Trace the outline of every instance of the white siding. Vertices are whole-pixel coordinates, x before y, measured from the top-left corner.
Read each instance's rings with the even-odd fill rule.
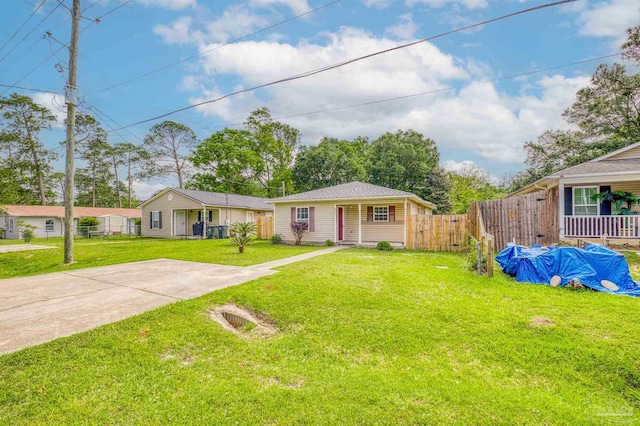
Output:
[[[404,243],[404,223],[405,217],[404,200],[392,199],[372,201],[363,201],[361,205],[361,215],[359,221],[358,214],[358,204],[353,201],[346,202],[342,201],[333,201],[309,203],[300,202],[294,203],[277,203],[275,215],[275,233],[282,235],[283,239],[289,242],[295,240],[290,229],[292,207],[315,207],[315,232],[305,232],[302,242],[323,243],[327,240],[336,240],[336,223],[337,215],[336,206],[344,206],[345,218],[343,233],[343,241],[351,243],[358,243],[358,225],[360,221],[362,228],[362,242],[376,242],[384,240],[396,243]],[[367,222],[367,206],[390,206],[395,206],[395,222]],[[429,214],[431,211],[415,204],[415,211]]]
[[[203,205],[189,198],[185,197],[180,194],[170,191],[157,198],[142,208],[142,227],[141,231],[143,236],[148,237],[171,237],[173,233],[173,210],[201,210]],[[151,211],[162,211],[162,229],[151,229],[150,218]],[[187,226],[190,235],[191,228],[190,227],[193,222],[189,221]],[[170,202],[167,195],[172,194],[172,199]]]
[[[275,215],[274,232],[281,235],[284,241],[291,242],[295,240],[290,228],[291,220],[291,207],[315,207],[315,232],[306,231],[303,236],[302,242],[324,243],[328,240],[334,241],[335,237],[335,215],[336,217],[335,204],[331,202],[308,203],[301,202],[297,203],[279,203],[275,205],[276,210]]]

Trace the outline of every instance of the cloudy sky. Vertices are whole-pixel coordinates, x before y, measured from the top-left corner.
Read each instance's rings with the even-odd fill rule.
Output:
[[[412,128],[437,141],[443,164],[452,169],[464,161],[473,161],[495,176],[522,169],[522,145],[547,129],[566,127],[560,113],[573,102],[575,91],[589,83],[589,76],[598,63],[612,61],[616,57],[570,66],[574,62],[618,52],[626,27],[640,24],[640,6],[637,0],[581,0],[568,5],[541,10],[461,32],[368,59],[310,77],[257,90],[175,114],[170,119],[190,125],[202,139],[221,128],[241,123],[252,110],[267,105],[274,116],[301,130],[303,145],[317,144],[321,137],[353,138],[360,135],[375,138],[384,132]],[[102,17],[97,25],[83,18],[79,62],[79,84],[85,112],[91,110],[107,128],[117,128],[236,91],[316,69],[544,3],[531,0],[280,0],[213,1],[209,0],[82,0],[85,18]],[[61,92],[68,54],[62,43],[69,43],[70,13],[55,0],[37,0],[11,0],[0,15],[0,45],[4,44],[32,12],[37,10],[22,30],[0,50],[0,84]],[[114,142],[124,139],[139,143],[153,122],[111,133]],[[62,99],[51,94],[24,91],[46,106],[59,110]],[[64,137],[62,125],[42,138],[53,148]],[[290,19],[317,8],[321,9],[301,17]],[[554,67],[549,71],[513,76]],[[50,30],[51,38],[42,38]]]

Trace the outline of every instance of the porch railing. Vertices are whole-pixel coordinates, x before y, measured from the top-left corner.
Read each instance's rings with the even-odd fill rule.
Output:
[[[640,216],[564,216],[564,233],[565,237],[576,237],[599,238],[605,234],[609,237],[616,238],[640,238]]]

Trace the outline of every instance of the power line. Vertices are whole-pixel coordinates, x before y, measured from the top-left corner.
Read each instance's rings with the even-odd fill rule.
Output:
[[[12,88],[30,91],[40,92],[43,93],[60,94],[60,93],[53,91],[37,89],[29,88],[20,86],[0,84],[0,87]]]
[[[176,113],[191,109],[207,104],[214,103],[238,94],[254,91],[263,88],[312,76],[318,74],[366,59],[419,44],[428,41],[448,35],[491,23],[535,11],[551,7],[574,2],[578,0],[561,0],[551,3],[549,3],[525,9],[470,25],[452,30],[433,36],[393,47],[331,65],[309,71],[296,75],[256,86],[249,88],[235,91],[219,97],[184,107],[147,119],[138,121],[115,130],[119,130],[152,121],[172,115]]]
[[[36,26],[32,28],[30,32],[28,33],[17,43],[1,58],[0,57],[0,62],[1,62],[5,59],[25,40],[47,19],[59,8],[61,4],[59,2]]]
[[[50,59],[59,53],[64,48],[64,46],[53,52],[41,62],[15,82],[14,81],[13,85],[17,85],[43,65]],[[97,18],[93,21],[88,24],[85,28],[80,31],[80,34],[84,33],[89,27],[95,23],[100,22],[101,19],[133,1],[134,0],[129,0],[124,3],[114,8],[102,15]],[[0,96],[4,95],[9,89],[5,89],[4,91],[0,93]],[[93,6],[93,4],[88,6],[85,10],[86,10]]]
[[[47,0],[42,0],[40,4],[36,7],[28,17],[20,26],[0,48],[1,52],[11,41],[22,29],[28,22],[38,11],[44,4]]]
[[[335,111],[389,102],[398,100],[450,91],[457,88],[451,86],[440,89],[388,98],[355,104],[325,109],[274,117],[273,120],[280,120]],[[601,56],[559,65],[506,76],[496,79],[499,81],[516,78],[548,71],[569,66],[577,65],[622,55],[621,52],[610,54]],[[203,127],[195,130],[203,130],[230,127],[235,127],[243,125],[245,123],[236,123],[226,125]]]
[[[118,83],[112,85],[88,94],[87,96],[91,96],[138,80],[148,76],[165,70],[180,64],[200,57],[200,55],[205,55],[224,47],[237,42],[251,37],[255,35],[269,30],[284,24],[308,15],[338,3],[342,0],[336,0],[334,1],[323,5],[275,24],[268,26],[215,47],[204,51],[199,54],[188,57],[142,74],[122,82]]]
[[[102,111],[96,107],[94,106],[90,106],[89,108],[113,123],[117,126],[122,126],[122,125]],[[114,127],[109,124],[110,123],[104,123],[108,126],[124,141],[126,142],[126,139],[121,136]],[[136,139],[144,143],[144,140],[139,137],[127,129],[123,129]]]

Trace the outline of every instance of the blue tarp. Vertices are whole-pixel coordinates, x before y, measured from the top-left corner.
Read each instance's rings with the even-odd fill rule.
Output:
[[[571,247],[554,247],[544,248],[540,246],[523,247],[510,244],[495,257],[504,272],[515,277],[516,281],[550,285],[553,278],[560,281],[560,287],[575,281],[590,289],[603,292],[640,297],[640,284],[632,279],[627,262],[623,255],[598,244],[593,244],[583,249]]]

